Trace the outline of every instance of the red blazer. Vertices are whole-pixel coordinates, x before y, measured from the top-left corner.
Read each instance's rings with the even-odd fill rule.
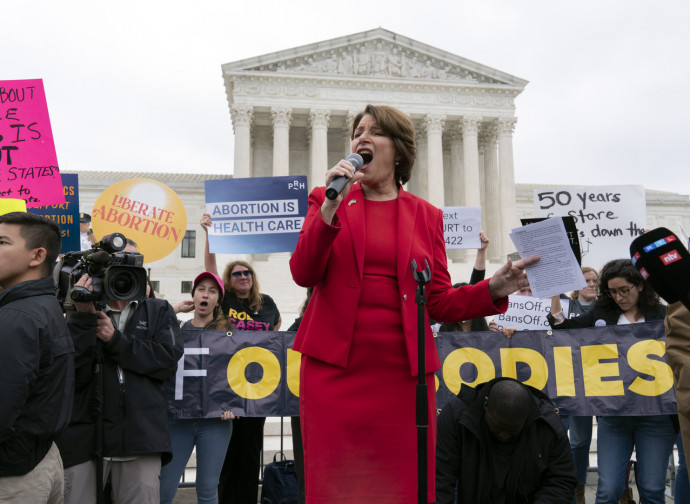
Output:
[[[361,293],[365,247],[364,208],[362,187],[357,183],[350,190],[336,212],[332,225],[325,224],[319,211],[325,197],[325,187],[317,187],[310,194],[308,212],[295,250],[290,260],[291,272],[296,283],[305,287],[314,286],[314,291],[297,334],[293,349],[303,354],[337,366],[347,367],[350,348],[354,332],[355,314]],[[434,372],[440,368],[440,362],[427,316],[439,322],[455,322],[505,312],[509,303],[506,297],[494,304],[489,295],[488,280],[454,290],[449,276],[443,231],[443,215],[441,210],[401,188],[398,197],[397,274],[401,315],[411,374],[417,376],[417,307],[415,299],[417,285],[410,266],[414,258],[419,268],[423,268],[427,258],[431,271],[431,282],[426,285],[427,302],[426,345],[426,373]]]

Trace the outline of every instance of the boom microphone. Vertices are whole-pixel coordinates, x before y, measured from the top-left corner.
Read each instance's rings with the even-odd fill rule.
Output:
[[[329,185],[326,191],[326,197],[331,200],[335,200],[342,191],[349,180],[347,176],[341,176],[334,179]],[[345,160],[349,162],[353,165],[355,174],[363,165],[363,159],[358,153],[352,153],[347,156]]]
[[[668,229],[662,227],[650,231],[635,239],[630,246],[630,250],[632,261],[635,267],[656,292],[669,304],[681,301],[690,310],[690,254],[676,235]]]

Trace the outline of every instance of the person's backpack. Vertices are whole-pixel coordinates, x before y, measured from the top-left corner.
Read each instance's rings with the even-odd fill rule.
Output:
[[[287,460],[283,452],[283,417],[280,418],[280,451],[274,455],[273,462],[265,465],[260,504],[298,504],[298,487],[296,469],[294,460]],[[282,460],[277,461],[278,454]]]
[[[261,504],[297,504],[298,494],[297,478],[294,460],[286,460],[282,452],[274,454],[273,462],[268,464],[264,470],[264,476],[261,494]],[[275,460],[279,454],[282,460]]]

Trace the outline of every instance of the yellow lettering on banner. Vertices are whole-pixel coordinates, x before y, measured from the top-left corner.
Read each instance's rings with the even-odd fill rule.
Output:
[[[301,358],[301,354],[291,349],[287,349],[287,361],[286,365],[287,371],[287,384],[288,388],[295,396],[299,397],[300,374]]]
[[[277,357],[273,353],[266,349],[257,347],[248,347],[242,349],[235,353],[228,364],[227,371],[227,376],[228,384],[235,393],[241,397],[248,399],[261,399],[266,397],[276,390],[280,382],[281,376],[280,364]],[[256,363],[262,366],[263,371],[263,375],[260,381],[256,383],[252,383],[247,380],[245,374],[246,367],[251,363]]]
[[[619,357],[616,343],[600,345],[582,346],[581,353],[585,391],[586,396],[624,396],[624,388],[622,380],[615,380],[603,381],[602,377],[616,377],[620,376],[619,362],[602,363],[601,360],[606,359],[616,359]]]
[[[629,388],[631,391],[644,396],[656,396],[661,395],[670,390],[673,385],[673,375],[670,366],[664,362],[648,358],[649,354],[661,357],[665,354],[665,344],[663,341],[649,340],[643,340],[631,346],[628,352],[627,357],[628,363],[632,369],[641,373],[649,375],[654,379],[648,380],[637,376]]]
[[[449,353],[443,364],[442,372],[444,381],[448,389],[454,394],[459,393],[462,383],[474,387],[478,384],[492,380],[496,376],[494,364],[489,356],[484,352],[480,350],[472,348],[461,348]],[[473,364],[477,370],[477,378],[472,382],[467,382],[463,381],[460,375],[460,369],[464,363]]]
[[[572,352],[572,347],[554,347],[554,366],[557,390],[557,396],[576,396]]]
[[[539,390],[544,388],[548,379],[548,369],[546,361],[542,355],[533,349],[525,348],[501,348],[500,352],[502,376],[507,377],[511,377],[517,379],[517,363],[522,362],[528,365],[531,371],[531,377],[522,383],[529,385]]]
[[[435,391],[438,392],[440,385],[440,381],[438,377],[434,373],[435,385]]]

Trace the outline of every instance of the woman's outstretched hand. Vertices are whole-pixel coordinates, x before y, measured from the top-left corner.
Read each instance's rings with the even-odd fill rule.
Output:
[[[540,256],[534,256],[529,258],[519,260],[514,263],[509,259],[492,277],[489,282],[489,293],[493,301],[505,297],[529,285],[525,271],[525,267],[534,264],[540,260]]]

